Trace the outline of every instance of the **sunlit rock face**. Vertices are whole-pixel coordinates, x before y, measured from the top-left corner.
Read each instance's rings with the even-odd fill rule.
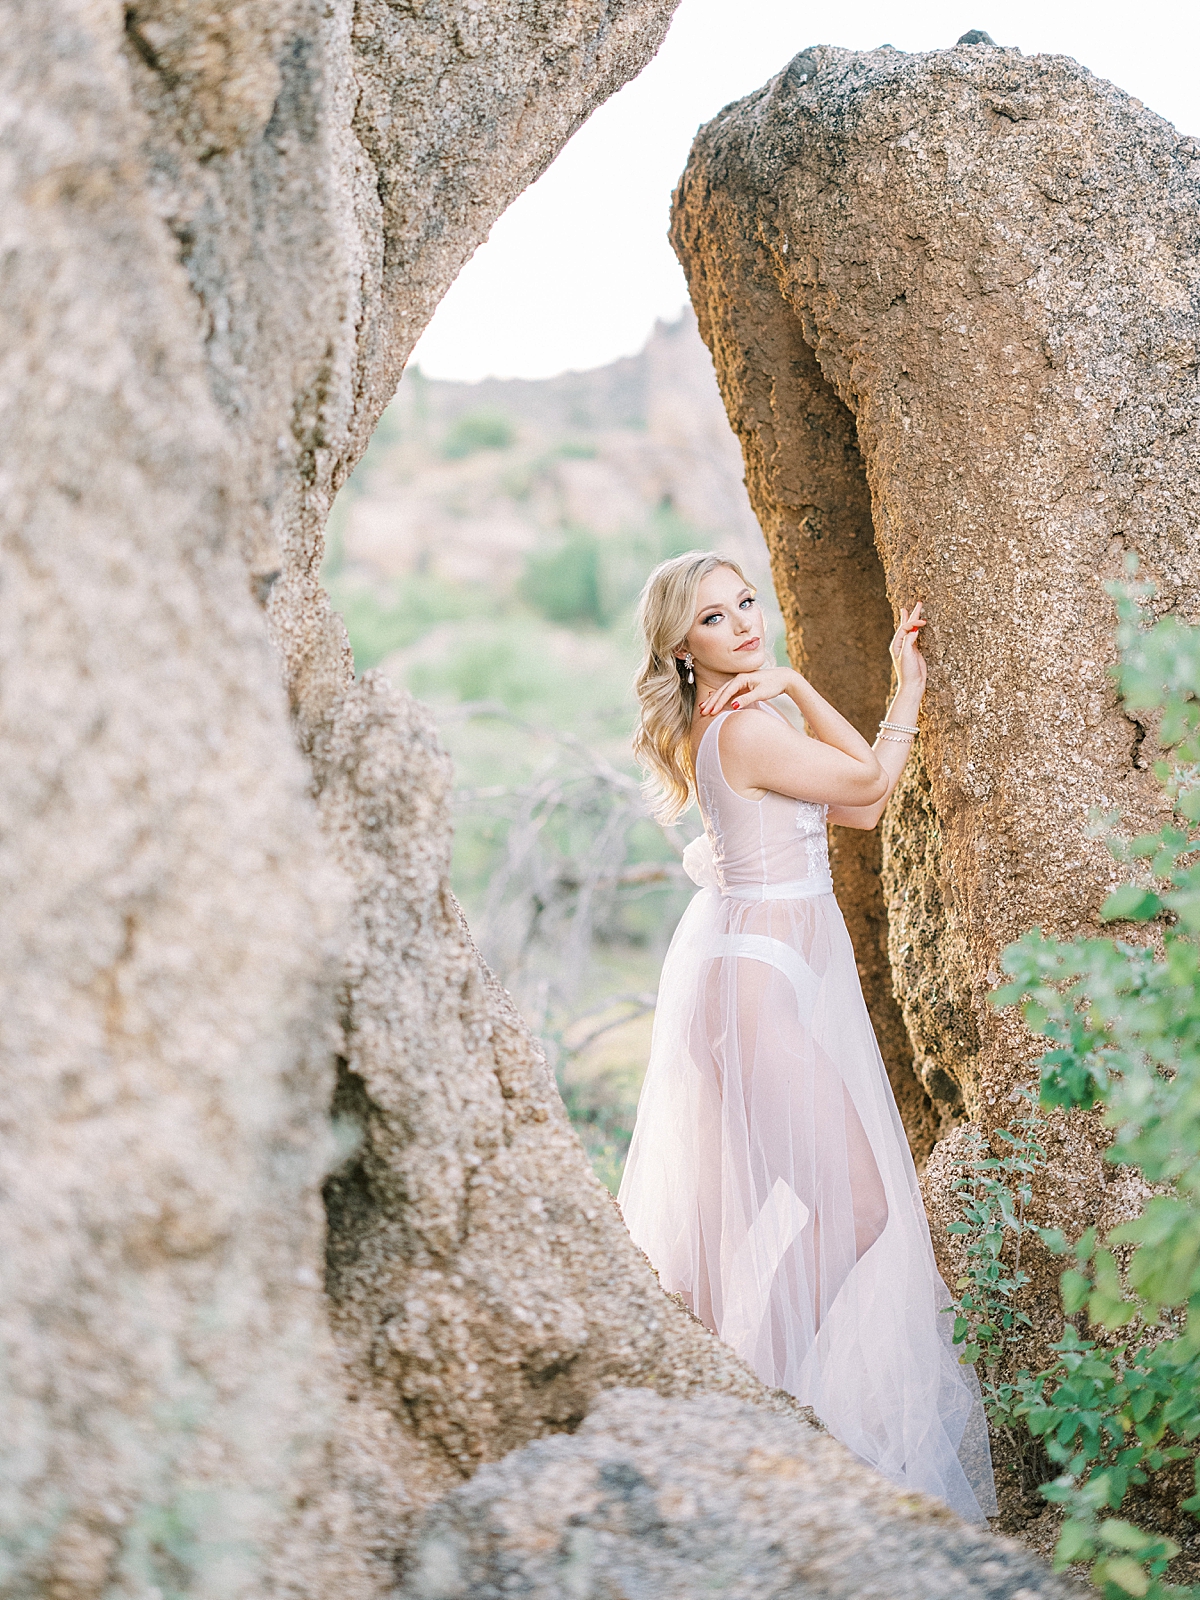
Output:
[[[931,620],[922,640],[931,668],[920,743],[883,826],[882,855],[839,841],[840,884],[868,985],[895,986],[919,1081],[898,1095],[917,1147],[935,1131],[915,1097],[923,1088],[942,1131],[965,1112],[992,1127],[1013,1115],[1010,1090],[1031,1080],[1038,1049],[1015,1020],[988,1006],[1005,944],[1036,924],[1060,936],[1090,932],[1117,871],[1088,814],[1120,807],[1133,831],[1161,821],[1142,743],[1146,730],[1119,708],[1106,670],[1114,655],[1114,607],[1104,588],[1133,553],[1157,588],[1156,609],[1196,617],[1200,558],[1196,415],[1200,148],[1134,100],[1065,57],[1034,57],[980,43],[923,55],[814,48],[701,130],[676,196],[673,237],[746,461],[750,495],[765,529],[795,658],[871,738],[889,687],[886,642],[896,608],[922,598]],[[1047,1206],[1069,1228],[1114,1220],[1133,1200],[1106,1180],[1095,1135],[1080,1118],[1055,1143]],[[928,1195],[939,1240],[952,1176],[944,1151],[932,1166]],[[1055,1322],[1054,1269],[1039,1267],[1045,1327]],[[891,962],[869,970],[886,931]]]

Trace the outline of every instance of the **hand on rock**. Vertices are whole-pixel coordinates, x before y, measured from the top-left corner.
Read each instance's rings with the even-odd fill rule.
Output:
[[[899,625],[891,643],[890,650],[897,672],[900,688],[917,688],[924,693],[927,671],[927,666],[919,647],[920,631],[926,624],[927,620],[922,614],[922,602],[918,601],[909,612],[901,608]]]

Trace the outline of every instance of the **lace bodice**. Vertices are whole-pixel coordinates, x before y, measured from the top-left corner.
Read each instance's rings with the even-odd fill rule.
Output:
[[[733,790],[724,777],[719,752],[720,727],[728,716],[755,713],[779,716],[771,707],[760,705],[741,712],[724,711],[716,716],[700,741],[696,761],[697,797],[711,851],[715,885],[724,893],[754,886],[806,885],[801,893],[831,892],[826,826],[827,806],[769,792],[759,801],[750,801]]]

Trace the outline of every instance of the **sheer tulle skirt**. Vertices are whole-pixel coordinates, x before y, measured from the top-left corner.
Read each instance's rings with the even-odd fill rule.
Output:
[[[785,1388],[817,1413],[836,1437],[895,1483],[931,1492],[974,1521],[995,1509],[986,1429],[974,1374],[958,1364],[913,1164],[864,1002],[849,938],[833,894],[745,903],[706,888],[696,895],[680,924],[663,969],[650,1062],[620,1196],[626,1222],[669,1292],[675,1292],[769,1384]]]

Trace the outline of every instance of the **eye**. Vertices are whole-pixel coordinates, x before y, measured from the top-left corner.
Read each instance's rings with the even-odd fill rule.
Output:
[[[747,596],[740,604],[743,609],[754,604],[755,600],[755,596]]]
[[[721,620],[723,614],[720,612],[715,612],[706,616],[702,620],[704,625],[708,625],[714,622]]]

